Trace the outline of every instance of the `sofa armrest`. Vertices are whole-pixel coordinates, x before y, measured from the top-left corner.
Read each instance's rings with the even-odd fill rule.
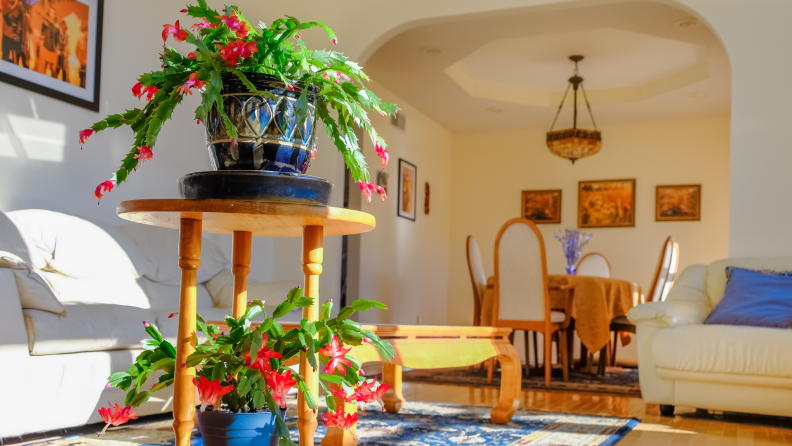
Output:
[[[4,355],[9,352],[14,351],[20,353],[24,356],[28,356],[28,347],[27,334],[22,309],[14,275],[11,269],[0,268],[0,356],[4,359],[8,359]]]
[[[633,307],[628,314],[628,319],[636,325],[640,323],[649,324],[660,327],[672,327],[682,325],[702,324],[712,311],[711,303],[706,293],[705,284],[707,269],[706,265],[691,265],[683,270],[674,284],[664,302],[650,302]]]

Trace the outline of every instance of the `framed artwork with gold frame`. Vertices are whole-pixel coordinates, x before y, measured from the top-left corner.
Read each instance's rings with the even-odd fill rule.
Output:
[[[562,190],[529,190],[527,191],[522,191],[521,210],[521,216],[537,224],[557,224],[561,223],[561,210]]]
[[[398,202],[397,215],[410,220],[415,221],[416,217],[417,191],[417,167],[413,164],[403,159],[399,159],[398,190]]]
[[[655,221],[700,221],[701,217],[701,193],[702,187],[699,183],[698,185],[658,185],[656,188],[656,204]]]
[[[624,179],[621,180],[580,181],[578,191],[578,228],[635,227],[635,199],[636,179]]]

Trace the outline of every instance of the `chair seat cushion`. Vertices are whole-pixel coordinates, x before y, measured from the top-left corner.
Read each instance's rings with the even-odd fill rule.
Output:
[[[667,369],[692,372],[713,373],[792,378],[792,330],[752,327],[716,325],[685,325],[672,328],[659,330],[655,336],[652,346],[652,356],[657,367]]]
[[[103,304],[67,303],[63,304],[67,311],[67,317],[61,317],[50,312],[33,309],[23,309],[28,339],[28,345],[31,355],[44,355],[126,349],[139,349],[141,340],[149,337],[144,328],[143,321],[154,323],[157,317],[149,310],[130,306]]]
[[[551,323],[563,323],[566,319],[566,315],[564,312],[558,311],[551,311]]]
[[[621,315],[623,316],[618,316],[613,318],[611,322],[613,323],[611,324],[626,325],[634,325],[628,320],[627,316]]]

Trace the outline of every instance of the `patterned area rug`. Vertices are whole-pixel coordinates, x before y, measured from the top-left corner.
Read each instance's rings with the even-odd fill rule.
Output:
[[[523,411],[518,411],[511,422],[506,425],[493,425],[489,418],[489,408],[439,403],[426,403],[408,402],[399,414],[392,414],[371,410],[361,413],[358,432],[361,445],[373,446],[388,445],[433,446],[467,444],[482,444],[499,446],[518,445],[612,446],[620,440],[640,422],[636,419],[584,416]],[[36,443],[36,446],[111,446],[174,445],[174,438],[171,427],[172,421],[168,420],[110,428],[100,439],[94,434],[72,436]],[[296,417],[289,417],[288,422],[293,440],[297,440]],[[190,446],[204,446],[199,434],[194,433]],[[317,446],[327,430],[321,424],[317,432]]]
[[[600,377],[574,371],[570,371],[568,382],[563,382],[560,369],[553,369],[550,390],[577,393],[590,393],[641,398],[637,369],[633,369],[617,367],[608,367],[604,376]],[[500,373],[497,369],[494,373],[492,384],[487,382],[487,373],[485,368],[466,368],[459,368],[410,370],[403,371],[403,380],[409,382],[416,382],[481,387],[500,387]],[[542,369],[531,369],[529,377],[523,374],[522,389],[548,390],[545,386],[544,375]]]

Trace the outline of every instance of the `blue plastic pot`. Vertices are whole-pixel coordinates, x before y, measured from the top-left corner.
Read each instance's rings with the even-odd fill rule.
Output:
[[[277,446],[279,439],[275,426],[275,420],[270,412],[244,413],[229,413],[205,411],[198,418],[199,424],[204,446]],[[287,411],[283,410],[281,415],[285,417]]]

